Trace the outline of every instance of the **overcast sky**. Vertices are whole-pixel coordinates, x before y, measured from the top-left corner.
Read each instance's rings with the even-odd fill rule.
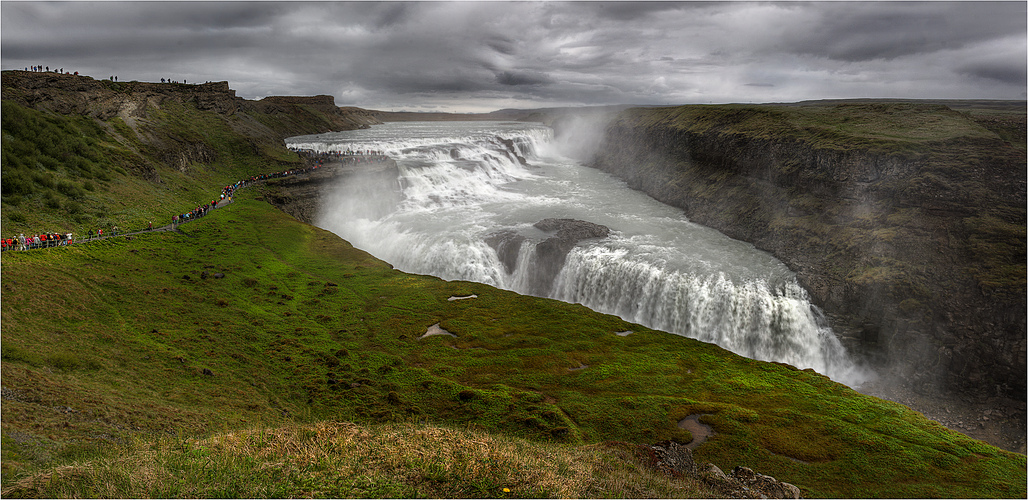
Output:
[[[101,78],[117,75],[120,81],[227,81],[239,96],[254,100],[269,95],[334,95],[337,105],[389,110],[488,112],[495,109],[600,104],[665,104],[742,102],[788,102],[811,99],[876,97],[1025,99],[1028,55],[1027,2],[711,2],[567,2],[52,2],[0,2],[0,66],[7,70],[42,65]]]

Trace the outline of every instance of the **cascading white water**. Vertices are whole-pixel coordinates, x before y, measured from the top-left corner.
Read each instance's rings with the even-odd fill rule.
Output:
[[[485,283],[523,293],[532,293],[532,282],[539,282],[536,244],[552,236],[532,226],[544,218],[586,220],[610,228],[610,236],[580,241],[568,254],[559,274],[545,278],[549,297],[579,304],[654,328],[712,342],[747,357],[784,362],[823,373],[841,382],[856,386],[864,378],[783,263],[749,245],[688,221],[680,210],[662,204],[607,175],[561,155],[549,129],[537,124],[485,122],[435,122],[427,123],[391,123],[363,130],[290,138],[289,146],[319,151],[382,150],[398,163],[403,200],[385,213],[363,209],[378,197],[356,178],[348,178],[325,203],[318,224],[404,271]],[[516,251],[506,263],[490,240],[500,232],[509,236]]]

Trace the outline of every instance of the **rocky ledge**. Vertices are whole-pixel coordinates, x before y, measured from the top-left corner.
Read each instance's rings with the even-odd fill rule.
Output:
[[[690,478],[704,484],[720,497],[729,498],[765,498],[794,499],[802,497],[801,490],[795,485],[777,480],[773,477],[757,473],[748,467],[738,466],[727,474],[717,466],[708,462],[698,464],[694,461],[691,450],[686,446],[669,440],[651,445],[635,445],[624,443],[607,442],[610,447],[628,447],[646,464],[661,472],[677,478]]]

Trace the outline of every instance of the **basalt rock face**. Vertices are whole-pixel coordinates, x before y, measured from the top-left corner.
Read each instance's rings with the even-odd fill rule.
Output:
[[[692,107],[625,111],[610,123],[593,165],[619,177],[662,202],[682,208],[689,218],[772,253],[792,268],[813,299],[832,319],[832,325],[852,349],[865,353],[882,373],[897,375],[921,392],[960,389],[1021,399],[1025,398],[1026,343],[1025,266],[1025,145],[982,128],[971,117],[939,105],[893,104],[811,109],[763,107]],[[1023,128],[1023,114],[1015,120]]]

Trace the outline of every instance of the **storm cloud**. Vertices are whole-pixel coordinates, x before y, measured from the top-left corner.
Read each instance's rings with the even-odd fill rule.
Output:
[[[101,78],[116,76],[122,81],[228,81],[240,96],[253,99],[271,95],[334,95],[337,103],[375,109],[476,111],[570,105],[771,102],[860,97],[1025,99],[1028,52],[1025,2],[679,2],[128,2],[5,2],[0,3],[0,62],[5,70],[44,65]]]

